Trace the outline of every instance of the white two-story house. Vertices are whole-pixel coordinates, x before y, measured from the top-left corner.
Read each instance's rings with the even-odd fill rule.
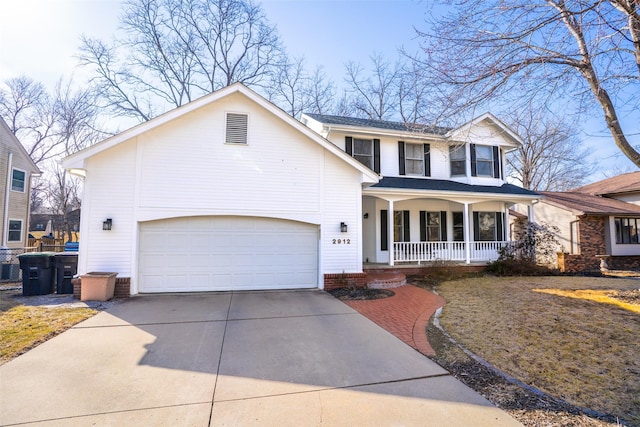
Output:
[[[438,260],[470,263],[496,260],[499,249],[509,243],[508,211],[516,203],[532,206],[541,197],[537,194],[506,182],[504,174],[505,154],[521,145],[521,138],[491,114],[487,113],[457,128],[411,126],[403,123],[314,114],[303,114],[300,121],[382,176],[379,182],[362,190],[363,260],[365,264],[384,263],[392,266],[397,263],[416,263]]]

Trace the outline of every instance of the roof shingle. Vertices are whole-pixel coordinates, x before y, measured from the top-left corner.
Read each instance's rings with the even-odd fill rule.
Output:
[[[544,197],[543,201],[556,206],[564,207],[572,211],[582,214],[608,215],[615,214],[619,214],[636,215],[640,214],[640,206],[618,200],[583,193],[579,193],[575,192],[540,192]]]
[[[385,188],[408,189],[421,190],[444,191],[458,192],[477,193],[510,194],[514,195],[537,196],[538,193],[510,184],[504,184],[500,186],[473,185],[446,180],[399,177],[384,177],[376,184],[369,188]]]
[[[341,116],[317,114],[313,113],[306,113],[304,114],[324,124],[328,124],[359,127],[366,127],[407,132],[413,132],[443,136],[452,129],[450,128],[435,126],[430,126],[419,124],[414,124],[399,122],[358,118]]]
[[[584,193],[594,195],[609,195],[632,192],[640,192],[640,171],[623,174],[610,178],[599,181],[580,187],[574,189],[573,192]]]

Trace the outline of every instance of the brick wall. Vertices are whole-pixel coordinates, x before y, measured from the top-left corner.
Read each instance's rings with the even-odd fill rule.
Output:
[[[130,277],[117,277],[114,290],[114,298],[126,298],[130,297]],[[81,299],[81,278],[79,277],[71,280],[74,288],[74,299]]]
[[[601,216],[593,216],[585,215],[578,218],[579,246],[580,254],[563,254],[562,259],[559,255],[558,264],[560,271],[573,273],[592,272],[596,272],[600,271],[600,259],[596,255],[606,255],[605,228],[605,218]]]
[[[640,256],[611,256],[606,258],[607,265],[610,270],[627,270],[640,271]]]
[[[336,274],[324,274],[324,289],[327,290],[350,286],[361,287],[366,287],[367,283],[367,273],[338,273]]]

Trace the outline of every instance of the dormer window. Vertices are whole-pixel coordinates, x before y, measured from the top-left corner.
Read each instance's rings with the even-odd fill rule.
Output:
[[[471,176],[501,178],[501,170],[500,151],[498,146],[491,146],[472,144],[470,145],[471,161]]]
[[[450,158],[451,176],[466,176],[466,154],[465,145],[458,145],[456,146],[450,146]]]

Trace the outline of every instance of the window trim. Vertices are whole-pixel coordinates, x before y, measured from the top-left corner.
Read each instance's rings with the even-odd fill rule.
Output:
[[[11,178],[11,184],[10,182],[11,187],[11,191],[19,193],[25,193],[27,188],[27,182],[28,176],[27,171],[20,169],[21,168],[12,167]],[[16,172],[20,172],[24,174],[24,178],[22,182],[22,189],[20,190],[14,189],[14,180],[15,182],[14,173]]]
[[[244,112],[226,111],[225,114],[225,128],[224,141],[225,145],[236,146],[244,146],[249,145],[249,113]],[[245,116],[246,120],[244,132],[244,142],[238,142],[234,141],[234,138],[239,138],[236,136],[229,136],[229,116]],[[242,129],[237,129],[240,131]]]
[[[7,226],[7,242],[22,242],[23,240],[24,235],[23,231],[24,225],[24,221],[21,219],[14,218],[10,218],[8,221]],[[21,225],[20,226],[19,230],[12,230],[11,227],[11,223],[13,222],[17,222]],[[18,231],[19,233],[19,239],[11,239],[11,233]]]
[[[405,170],[405,174],[409,176],[426,176],[425,169],[426,171],[425,156],[425,148],[423,143],[416,143],[406,142],[404,145],[404,156]],[[420,162],[421,166],[421,170],[417,173],[413,172],[409,172],[409,168],[408,166],[410,161],[416,162]],[[410,146],[417,147],[419,153],[417,157],[409,157],[409,152],[408,147]]]
[[[365,138],[353,137],[352,157],[357,160],[362,164],[373,170],[374,166],[374,156],[375,158],[374,149],[374,140],[372,137],[371,139]],[[370,154],[364,153],[357,153],[356,150],[357,141],[366,142],[370,145]],[[367,157],[369,160],[368,164],[366,164],[359,159]]]

